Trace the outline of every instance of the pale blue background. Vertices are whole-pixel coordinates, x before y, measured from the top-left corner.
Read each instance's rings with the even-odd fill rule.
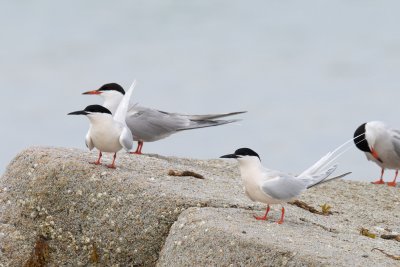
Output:
[[[185,132],[159,142],[145,144],[143,152],[207,159],[233,152],[236,148],[247,146],[259,152],[266,166],[295,173],[300,172],[327,152],[352,137],[355,128],[365,121],[379,119],[399,128],[400,64],[400,2],[363,0],[343,1],[237,1],[198,0],[194,1],[43,1],[1,1],[0,6],[1,41],[0,46],[1,125],[0,140],[0,173],[16,153],[31,145],[45,145],[84,148],[84,136],[88,127],[88,119],[65,116],[69,112],[83,108],[87,105],[101,102],[100,98],[80,95],[83,91],[96,89],[105,82],[118,82],[127,87],[135,77],[139,81],[134,96],[140,104],[168,111],[192,113],[209,113],[248,110],[240,124]],[[354,171],[350,179],[370,181],[378,177],[379,168],[365,159],[361,152],[353,149],[340,159],[341,169]],[[392,180],[393,172],[389,172],[387,180]]]

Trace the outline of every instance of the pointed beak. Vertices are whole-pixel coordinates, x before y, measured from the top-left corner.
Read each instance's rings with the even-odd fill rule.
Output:
[[[380,162],[383,163],[383,162],[380,158],[377,152],[373,148],[369,149],[371,150],[371,153],[374,158]]]
[[[103,92],[96,90],[91,90],[93,91],[88,91],[81,94],[85,95],[99,95]]]
[[[234,154],[226,154],[228,155],[224,155],[219,158],[238,158],[238,156]]]
[[[83,110],[80,111],[77,111],[66,114],[69,115],[86,115],[89,113]]]

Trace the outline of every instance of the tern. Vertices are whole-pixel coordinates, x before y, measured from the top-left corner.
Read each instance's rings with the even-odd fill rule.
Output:
[[[364,152],[368,160],[376,163],[381,169],[381,174],[380,179],[371,183],[376,184],[384,184],[383,177],[385,169],[395,169],[395,176],[393,181],[386,184],[389,186],[396,186],[396,182],[398,171],[400,168],[400,130],[392,129],[383,122],[379,121],[369,121],[371,122],[364,123],[357,128],[354,134],[354,141],[358,149]]]
[[[138,142],[137,150],[133,154],[142,154],[143,143],[157,141],[165,138],[175,133],[186,130],[208,127],[221,125],[239,121],[240,120],[216,120],[223,117],[225,117],[245,113],[246,111],[219,114],[197,115],[188,115],[176,113],[171,113],[150,108],[134,105],[130,105],[126,118],[126,122],[133,135],[133,140]],[[104,99],[103,106],[109,109],[114,114],[115,111],[119,103],[125,94],[124,90],[118,83],[108,83],[110,84],[105,84],[96,90],[89,91],[82,93],[85,95],[101,95]]]
[[[336,170],[337,166],[330,164],[344,152],[336,156],[336,153],[343,145],[332,152],[330,152],[298,176],[294,176],[280,171],[264,168],[261,163],[260,157],[254,150],[247,148],[241,148],[236,150],[234,154],[223,155],[221,158],[233,158],[238,160],[245,191],[246,195],[253,201],[267,204],[266,212],[264,216],[253,216],[258,220],[267,220],[267,216],[270,210],[270,204],[281,204],[288,202],[296,198],[306,190],[314,186],[330,181],[341,178],[351,173],[350,172],[331,178],[327,178]],[[281,217],[277,223],[282,224],[284,220],[285,209],[282,205],[281,210]]]
[[[100,105],[89,105],[83,110],[72,112],[67,115],[86,115],[90,121],[90,127],[85,139],[86,146],[91,150],[95,147],[99,150],[99,156],[97,161],[92,163],[100,166],[101,162],[102,152],[110,152],[114,153],[112,164],[106,166],[115,169],[115,161],[117,152],[123,148],[129,152],[133,147],[133,139],[132,134],[126,124],[125,119],[132,93],[136,83],[136,81],[134,81],[131,87],[121,100],[113,116],[110,110]]]

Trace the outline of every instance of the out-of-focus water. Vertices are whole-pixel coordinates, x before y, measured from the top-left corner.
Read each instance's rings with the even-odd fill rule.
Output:
[[[84,108],[87,104],[100,103],[102,99],[91,96],[81,96],[80,92],[96,89],[106,82],[117,82],[127,87],[135,77],[138,81],[134,97],[140,104],[168,111],[192,113],[209,113],[248,110],[240,124],[183,132],[161,141],[144,145],[144,152],[195,158],[215,158],[245,146],[252,148],[260,154],[265,166],[295,173],[300,172],[327,152],[352,137],[354,131],[362,122],[379,119],[399,128],[400,70],[400,2],[363,0],[345,1],[218,1],[213,0],[179,1],[154,0],[150,1],[57,1],[44,0],[35,2],[21,1],[0,2],[1,47],[0,51],[1,123],[0,140],[2,151],[0,155],[0,172],[4,171],[7,163],[22,149],[34,145],[44,145],[85,148],[84,139],[88,126],[88,119],[65,116],[69,112]],[[373,180],[379,176],[379,168],[366,160],[361,152],[352,149],[338,160],[343,171],[353,171],[350,180]],[[388,172],[388,180],[392,178],[392,172]]]

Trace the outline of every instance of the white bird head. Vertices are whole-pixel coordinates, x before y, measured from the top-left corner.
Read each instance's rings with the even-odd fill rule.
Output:
[[[240,163],[248,163],[255,162],[260,163],[261,160],[259,156],[256,152],[251,149],[247,148],[239,148],[241,149],[237,149],[234,154],[229,154],[221,156],[220,158],[233,158],[237,159]]]
[[[88,91],[81,94],[86,95],[98,95],[102,97],[103,97],[104,101],[105,101],[103,105],[109,109],[113,113],[115,112],[118,106],[118,105],[125,94],[124,90],[119,84],[115,83],[107,83],[109,84],[105,84],[98,89],[96,90]]]
[[[89,105],[83,110],[68,113],[68,115],[86,115],[90,120],[91,121],[95,121],[100,119],[111,118],[112,120],[112,113],[106,108],[100,105]]]
[[[88,95],[99,95],[104,97],[111,96],[118,96],[122,97],[125,93],[124,89],[118,84],[116,83],[107,83],[109,84],[105,84],[98,89],[96,90],[88,91],[81,94]]]

